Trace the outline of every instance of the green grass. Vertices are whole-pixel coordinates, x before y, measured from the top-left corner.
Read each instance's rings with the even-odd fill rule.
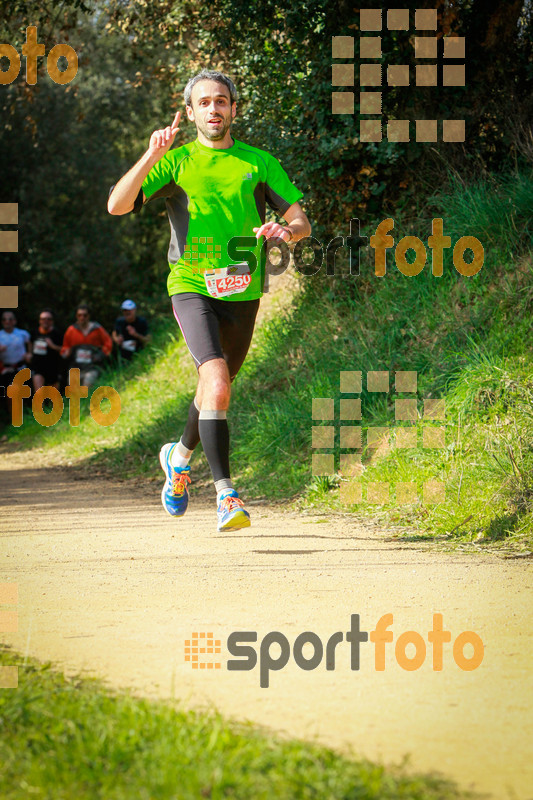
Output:
[[[288,320],[277,320],[261,349],[261,356],[245,365],[249,376],[234,412],[239,418],[242,434],[237,445],[240,462],[250,464],[246,479],[267,493],[273,490],[264,484],[268,455],[265,445],[276,444],[277,469],[266,474],[267,482],[280,483],[286,493],[297,492],[305,480],[306,488],[298,505],[361,515],[371,514],[388,523],[415,528],[422,537],[499,544],[525,550],[533,547],[533,287],[531,283],[530,208],[533,206],[533,188],[530,177],[519,174],[497,185],[485,182],[467,187],[455,184],[448,195],[435,198],[423,217],[393,231],[396,242],[406,233],[425,239],[430,231],[428,217],[444,217],[444,233],[451,236],[452,246],[462,235],[476,235],[485,245],[485,266],[474,278],[464,278],[454,269],[449,250],[442,279],[432,276],[429,263],[419,277],[406,278],[389,262],[387,277],[375,278],[370,264],[361,267],[361,279],[344,276],[307,280],[307,292]],[[309,479],[312,397],[333,397],[338,415],[340,392],[339,373],[342,370],[415,370],[418,374],[418,413],[422,414],[423,398],[443,397],[446,404],[446,445],[443,450],[422,447],[422,419],[417,422],[419,447],[416,450],[392,450],[389,455],[372,458],[369,449],[363,451],[363,484],[416,482],[420,499],[411,505],[397,505],[393,487],[389,503],[346,505],[340,502],[340,483],[346,479],[338,471],[334,476]],[[363,431],[371,426],[394,426],[394,398],[411,396],[391,392],[375,394],[366,391],[363,380]],[[446,483],[446,500],[440,503],[422,502],[424,481],[439,480]],[[268,401],[251,417],[256,388],[269,385]],[[261,431],[269,430],[262,442]]]
[[[256,332],[250,354],[234,385],[230,421],[233,474],[245,497],[262,496],[272,500],[297,499],[300,506],[377,516],[426,537],[447,537],[452,541],[475,541],[531,550],[533,538],[532,454],[533,336],[531,318],[533,310],[531,209],[533,205],[532,175],[519,173],[499,180],[490,177],[465,186],[455,178],[447,189],[428,201],[415,220],[395,221],[394,240],[411,233],[427,242],[433,217],[442,217],[453,246],[461,236],[474,235],[483,242],[486,260],[481,271],[471,278],[461,276],[452,265],[451,249],[445,251],[444,275],[438,279],[431,274],[429,248],[427,265],[420,275],[408,279],[396,269],[391,253],[386,277],[375,277],[370,252],[362,258],[361,277],[320,274],[300,279],[301,291],[291,311],[277,316]],[[363,482],[417,482],[420,500],[410,505],[397,505],[393,488],[390,503],[346,506],[339,501],[339,484],[346,478],[338,473],[326,480],[311,477],[312,398],[333,397],[339,410],[339,371],[416,370],[419,415],[426,397],[446,398],[446,448],[427,450],[420,445],[416,450],[396,450],[375,460],[363,450]],[[141,355],[123,376],[109,375],[106,382],[120,390],[124,412],[114,426],[102,429],[87,415],[78,429],[70,429],[66,417],[53,429],[42,429],[27,415],[23,428],[9,431],[9,437],[29,446],[55,447],[63,460],[83,459],[90,469],[125,476],[158,475],[157,455],[161,442],[177,439],[183,427],[195,380],[194,369],[182,341],[177,342],[174,321],[169,319],[156,329],[155,347]],[[394,392],[373,394],[362,387],[363,427],[394,425]],[[435,504],[421,502],[423,482],[434,479],[446,482],[446,501]],[[209,477],[204,457],[194,463],[196,476]]]
[[[257,727],[227,721],[218,714],[186,711],[171,703],[153,702],[109,691],[94,679],[66,678],[46,664],[29,661],[19,668],[19,689],[0,690],[0,715],[2,734],[0,738],[1,790],[2,800],[27,800],[31,797],[58,800],[196,800],[200,798],[223,798],[263,800],[296,798],[326,800],[458,800],[473,796],[459,791],[452,783],[430,775],[411,775],[403,768],[388,768],[360,759],[344,757],[329,749],[298,741],[281,739]],[[0,650],[2,664],[21,664],[22,658],[13,653]]]

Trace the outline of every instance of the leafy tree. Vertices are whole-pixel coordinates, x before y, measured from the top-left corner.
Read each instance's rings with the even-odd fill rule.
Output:
[[[223,69],[233,77],[241,93],[234,135],[276,154],[301,190],[319,240],[346,233],[352,216],[366,221],[413,208],[445,180],[450,165],[467,178],[481,170],[503,170],[519,157],[533,157],[531,126],[533,14],[531,4],[512,0],[409,0],[405,8],[438,7],[438,36],[455,34],[466,37],[467,86],[455,88],[383,87],[384,118],[466,118],[467,136],[465,144],[360,143],[357,116],[331,114],[331,36],[353,35],[356,45],[354,64],[358,64],[358,15],[350,2],[323,0],[285,4],[262,0],[251,6],[244,0],[213,0],[209,5],[196,0],[131,0],[64,0],[60,3],[3,2],[0,26],[2,38],[20,48],[27,24],[35,24],[47,50],[57,42],[68,42],[79,54],[78,76],[67,86],[54,85],[41,62],[37,85],[27,86],[23,74],[12,84],[0,87],[0,149],[5,156],[0,166],[3,200],[20,202],[20,255],[2,254],[3,282],[20,284],[23,308],[33,317],[41,303],[51,304],[68,319],[77,301],[88,300],[103,323],[111,324],[118,302],[128,294],[142,300],[151,314],[166,307],[165,289],[167,232],[162,204],[150,204],[139,217],[115,219],[106,214],[107,190],[145,150],[152,129],[166,125],[182,102],[182,90],[189,76],[204,66]],[[412,32],[381,31],[387,63],[407,63],[415,67]],[[177,146],[195,135],[193,125],[185,123],[177,138]],[[368,0],[366,7],[381,8],[381,3]]]

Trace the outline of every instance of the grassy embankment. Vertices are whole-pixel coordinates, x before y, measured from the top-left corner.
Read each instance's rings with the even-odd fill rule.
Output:
[[[316,277],[301,278],[302,291],[291,312],[269,322],[256,335],[251,353],[235,385],[231,418],[233,472],[245,494],[275,498],[297,497],[302,506],[375,515],[384,520],[416,529],[421,537],[445,536],[459,541],[508,542],[519,548],[531,547],[533,531],[533,356],[530,210],[533,206],[533,184],[529,175],[519,174],[498,183],[487,180],[468,186],[457,184],[427,205],[417,219],[395,224],[395,245],[404,234],[416,235],[427,243],[433,217],[442,217],[453,246],[462,235],[476,236],[485,247],[485,264],[477,276],[463,277],[454,269],[450,250],[446,251],[443,277],[432,276],[430,250],[425,270],[416,277],[406,277],[396,269],[391,251],[386,276],[378,279],[366,250],[362,250],[361,277],[325,276],[325,266]],[[175,325],[171,319],[158,328],[155,347],[141,356],[126,375],[111,374],[103,381],[120,389],[124,411],[115,426],[103,428],[86,416],[77,430],[68,427],[67,416],[53,429],[40,428],[28,415],[23,427],[9,436],[27,445],[57,446],[65,459],[85,458],[93,468],[126,475],[158,473],[157,454],[161,442],[175,439],[183,425],[195,378],[182,341],[177,342]],[[395,392],[392,378],[389,393],[369,393],[363,379],[361,427],[415,425],[419,432],[417,449],[363,450],[363,498],[369,481],[391,484],[391,503],[346,505],[340,500],[340,485],[348,476],[311,477],[312,398],[335,399],[337,451],[339,442],[339,372],[352,370],[373,371],[417,371],[418,422],[395,422],[394,399],[414,396]],[[445,448],[422,448],[422,428],[430,423],[422,418],[423,398],[446,398]],[[446,501],[438,503],[422,503],[423,482],[434,479],[446,482]],[[415,481],[418,487],[418,502],[397,504],[394,484]],[[208,475],[203,456],[198,474]]]
[[[337,800],[466,800],[466,796],[449,782],[427,775],[408,775],[402,768],[387,768],[362,760],[352,760],[330,750],[302,742],[282,740],[249,725],[238,725],[226,721],[217,714],[186,712],[171,703],[157,703],[107,691],[96,681],[67,678],[32,660],[19,669],[19,688],[0,690],[0,716],[3,734],[0,738],[1,790],[2,800],[27,800],[31,797],[58,800],[193,800],[200,798],[230,798],[246,800],[333,798]],[[12,653],[0,651],[1,664],[20,664],[22,660]]]

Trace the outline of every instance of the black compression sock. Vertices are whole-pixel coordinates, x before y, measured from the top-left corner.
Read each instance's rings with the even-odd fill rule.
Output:
[[[198,427],[201,442],[215,481],[230,477],[229,460],[229,431],[226,416],[226,411],[214,411],[202,410],[199,415]]]
[[[194,450],[200,441],[199,428],[198,429],[199,410],[196,404],[196,397],[190,404],[186,425],[183,433],[181,437],[181,441],[185,448],[189,450]]]

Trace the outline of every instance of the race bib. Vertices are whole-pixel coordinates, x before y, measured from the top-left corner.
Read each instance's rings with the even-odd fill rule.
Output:
[[[76,363],[83,364],[88,364],[92,363],[92,351],[88,349],[78,348],[76,355]]]
[[[34,340],[33,349],[33,354],[36,355],[43,356],[47,354],[48,347],[45,339],[39,339]]]
[[[131,352],[135,352],[136,350],[136,341],[132,339],[127,340],[123,341],[122,346],[123,349]]]
[[[251,276],[248,264],[245,262],[231,265],[225,268],[216,269],[204,272],[204,278],[208,292],[212,297],[219,298],[229,296],[235,294],[244,292],[251,281]]]

